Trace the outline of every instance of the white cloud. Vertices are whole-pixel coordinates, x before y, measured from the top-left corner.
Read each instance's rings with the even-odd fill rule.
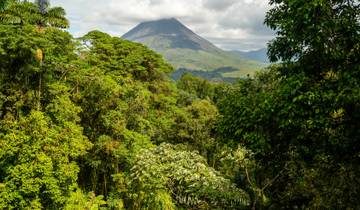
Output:
[[[207,8],[217,11],[222,11],[227,9],[237,2],[236,0],[220,0],[222,1],[216,0],[203,0],[203,5]]]
[[[92,30],[98,29],[114,35],[120,36],[142,21],[154,20],[162,18],[174,17],[178,19],[195,32],[211,41],[215,44],[223,48],[230,49],[247,50],[265,47],[266,42],[273,37],[272,32],[263,25],[265,14],[269,8],[268,4],[268,0],[181,0],[179,1],[169,0],[71,0],[53,0],[51,5],[64,7],[71,22],[71,32],[78,36],[82,35]]]

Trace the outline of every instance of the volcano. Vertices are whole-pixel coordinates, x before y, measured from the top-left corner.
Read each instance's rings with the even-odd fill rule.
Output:
[[[184,72],[202,72],[205,78],[210,79],[205,75],[209,72],[211,72],[212,77],[220,77],[214,79],[231,78],[238,78],[245,77],[264,67],[263,63],[253,60],[251,60],[241,55],[223,50],[213,44],[209,41],[194,32],[178,20],[174,18],[170,18],[153,21],[142,22],[121,37],[124,39],[144,44],[155,51],[163,55],[168,62],[173,65],[175,69]],[[214,72],[219,72],[218,74],[214,74]],[[227,69],[227,71],[223,71],[223,69]]]

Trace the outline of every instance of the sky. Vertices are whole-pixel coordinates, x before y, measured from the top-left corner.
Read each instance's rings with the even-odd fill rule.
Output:
[[[274,32],[269,29],[263,24],[265,15],[269,8],[268,0],[51,0],[52,6],[62,6],[67,12],[67,17],[71,23],[70,32],[77,36],[81,36],[92,30],[100,30],[108,33],[114,36],[121,36],[141,22],[166,18],[176,18],[193,31],[199,35],[207,39],[219,47],[226,50],[241,50],[245,51],[254,50],[266,47],[266,43],[274,37]]]

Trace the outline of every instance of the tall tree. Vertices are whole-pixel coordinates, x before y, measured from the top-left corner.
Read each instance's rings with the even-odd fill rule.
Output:
[[[360,136],[360,102],[360,61],[360,5],[358,0],[271,0],[272,9],[268,12],[265,23],[277,32],[277,36],[270,44],[268,53],[272,61],[282,61],[283,63],[268,73],[258,75],[256,78],[243,81],[230,91],[220,105],[220,112],[223,116],[219,129],[223,134],[225,140],[232,139],[231,143],[241,143],[254,152],[257,162],[261,166],[257,172],[257,186],[266,186],[265,191],[270,198],[270,202],[266,209],[358,209],[360,205],[356,195],[359,194],[360,152],[359,140]]]
[[[42,27],[52,26],[54,27],[63,28],[67,28],[69,23],[68,22],[65,17],[65,13],[66,14],[64,9],[60,7],[50,7],[50,3],[49,0],[36,0],[35,3],[41,15],[41,19],[38,19],[37,24]]]
[[[277,61],[281,60],[290,64],[297,60],[297,64],[307,66],[305,72],[318,75],[328,71],[337,71],[354,69],[360,63],[360,4],[358,0],[270,0],[273,7],[267,14],[265,22],[270,28],[277,31],[277,37],[269,44],[269,54],[271,61]]]
[[[27,24],[36,25],[42,28],[46,27],[67,28],[69,25],[69,23],[65,16],[66,14],[64,9],[60,7],[55,7],[51,8],[48,1],[36,1],[36,4],[26,1],[22,2],[14,1],[10,1],[0,14],[0,23],[5,24],[10,24],[23,25]]]
[[[0,174],[0,209],[62,209],[72,191],[76,189],[79,168],[75,160],[86,153],[91,144],[83,134],[79,116],[81,109],[72,100],[72,86],[64,79],[70,71],[68,65],[76,58],[75,47],[72,36],[66,32],[56,29],[39,32],[36,26],[27,24],[14,26],[0,24],[0,49],[1,53],[0,60]],[[40,56],[36,56],[38,49],[44,49],[46,57],[41,67],[39,62]],[[41,87],[43,95],[40,101],[37,96],[40,74],[42,78]],[[41,109],[36,108],[40,102]]]

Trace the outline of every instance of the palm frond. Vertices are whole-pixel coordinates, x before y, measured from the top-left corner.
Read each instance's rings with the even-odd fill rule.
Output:
[[[54,8],[50,8],[47,13],[48,16],[57,17],[64,17],[66,14],[65,10],[61,7],[52,7]]]
[[[66,13],[64,9],[60,7],[52,7],[54,8],[50,8],[46,14],[46,17],[48,25],[55,27],[62,28],[67,28],[69,27],[69,23],[67,19],[65,17]]]
[[[48,17],[47,20],[47,25],[52,27],[61,28],[67,28],[69,27],[69,23],[67,19],[65,18],[54,18]]]
[[[0,23],[5,24],[20,24],[21,22],[21,18],[17,16],[11,15],[12,14],[1,13],[0,16]]]
[[[19,3],[9,4],[7,8],[1,14],[1,23],[6,24],[15,24],[32,23],[33,16],[37,14],[37,9],[35,5],[31,3],[27,2],[23,2]]]

